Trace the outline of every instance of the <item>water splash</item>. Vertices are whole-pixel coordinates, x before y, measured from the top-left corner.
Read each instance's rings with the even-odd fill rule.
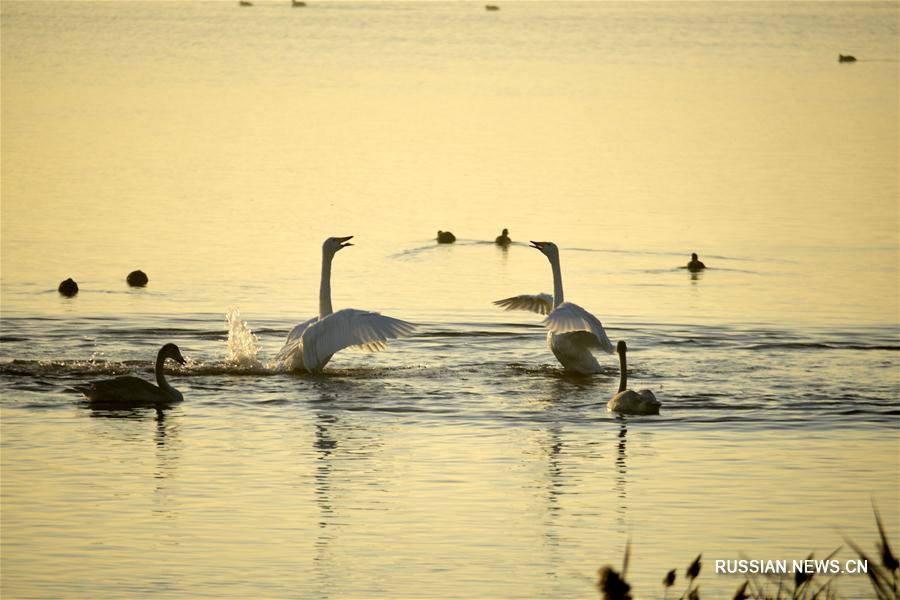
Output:
[[[246,322],[241,320],[239,308],[232,308],[226,315],[228,326],[227,355],[226,362],[232,365],[247,367],[258,367],[262,366],[257,357],[259,348],[258,339]]]

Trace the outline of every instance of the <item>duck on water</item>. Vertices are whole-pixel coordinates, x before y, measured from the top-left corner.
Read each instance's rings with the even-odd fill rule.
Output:
[[[156,385],[138,377],[124,376],[77,386],[74,389],[84,394],[92,404],[107,406],[114,408],[129,408],[163,406],[183,400],[183,394],[170,385],[165,378],[164,365],[166,360],[171,359],[182,365],[186,362],[178,347],[172,343],[166,343],[158,352],[155,367]]]
[[[692,253],[690,262],[686,266],[687,269],[692,272],[698,272],[706,269],[706,265],[701,261],[699,259],[697,253]]]

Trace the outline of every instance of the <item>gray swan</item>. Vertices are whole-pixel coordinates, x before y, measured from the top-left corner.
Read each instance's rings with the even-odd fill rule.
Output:
[[[94,382],[74,387],[77,391],[82,392],[91,402],[106,405],[114,405],[122,407],[157,406],[182,401],[184,396],[166,381],[164,370],[164,362],[169,358],[183,365],[186,361],[175,344],[167,343],[159,350],[155,365],[156,386],[143,379],[131,376],[123,376],[112,379]]]
[[[627,388],[627,374],[626,355],[627,347],[625,341],[619,341],[616,349],[620,359],[620,383],[618,393],[609,400],[607,405],[608,411],[624,414],[649,415],[658,415],[661,404],[655,397],[652,391],[647,389],[636,392]]]

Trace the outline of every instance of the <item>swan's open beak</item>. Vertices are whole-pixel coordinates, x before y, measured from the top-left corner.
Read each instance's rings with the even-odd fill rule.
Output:
[[[541,242],[531,241],[531,247],[541,250],[545,242]]]
[[[355,236],[348,236],[344,237],[340,237],[336,238],[341,244],[341,248],[354,245],[352,243],[348,243],[348,240],[352,239]]]

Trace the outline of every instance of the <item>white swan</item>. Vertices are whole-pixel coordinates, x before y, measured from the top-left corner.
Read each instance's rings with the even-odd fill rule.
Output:
[[[305,369],[310,372],[320,372],[337,351],[353,346],[372,351],[385,349],[387,340],[411,334],[415,328],[413,324],[377,313],[349,308],[333,312],[331,300],[331,264],[336,253],[343,248],[352,245],[348,242],[353,236],[327,238],[322,247],[322,267],[318,316],[296,326],[289,334],[284,346],[275,358],[293,370]]]
[[[654,415],[658,414],[661,404],[656,398],[653,392],[648,389],[641,390],[637,392],[627,389],[626,343],[620,340],[617,345],[617,350],[620,360],[620,383],[618,393],[609,400],[607,406],[609,411],[625,414]]]
[[[578,305],[564,301],[558,247],[552,242],[532,242],[532,246],[542,252],[550,262],[553,274],[554,294],[522,295],[495,301],[495,304],[507,310],[521,309],[548,315],[543,323],[549,329],[548,342],[553,353],[565,369],[582,374],[592,374],[600,371],[599,364],[592,354],[590,349],[600,349],[613,354],[613,346],[606,334],[600,321],[594,316]]]
[[[175,344],[167,343],[159,350],[155,365],[155,374],[158,387],[142,379],[131,376],[124,376],[77,386],[73,389],[81,392],[93,402],[100,404],[132,407],[162,405],[183,400],[183,395],[166,381],[164,370],[165,359],[170,358],[181,364],[185,364],[185,360]]]

